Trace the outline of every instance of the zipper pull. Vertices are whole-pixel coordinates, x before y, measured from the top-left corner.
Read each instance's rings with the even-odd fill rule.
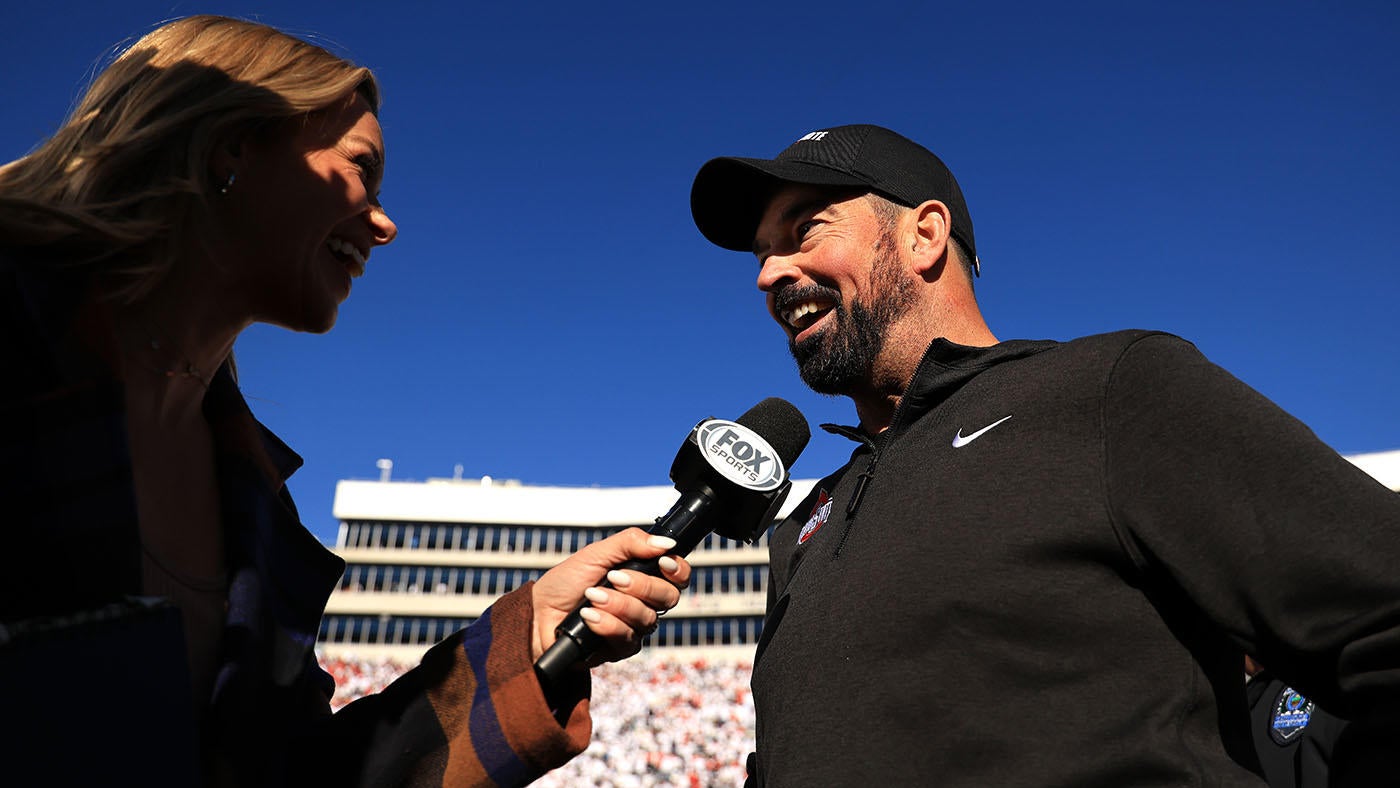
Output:
[[[873,478],[873,474],[869,469],[859,474],[858,478],[857,485],[846,508],[846,516],[848,520],[853,517],[858,509],[869,481]]]

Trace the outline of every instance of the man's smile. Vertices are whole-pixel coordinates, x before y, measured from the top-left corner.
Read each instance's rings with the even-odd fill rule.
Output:
[[[781,292],[774,300],[773,311],[780,323],[797,335],[814,325],[835,308],[838,297],[826,288],[815,286]]]

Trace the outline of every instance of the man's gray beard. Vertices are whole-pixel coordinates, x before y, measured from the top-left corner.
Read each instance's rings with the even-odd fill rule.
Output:
[[[837,303],[828,322],[833,323],[817,335],[798,344],[790,339],[789,349],[797,363],[802,380],[817,393],[836,395],[848,394],[865,384],[869,385],[873,366],[884,346],[887,333],[892,324],[913,306],[915,296],[911,281],[904,275],[892,250],[892,239],[886,237],[871,252],[875,257],[870,276],[871,290],[874,294],[870,306],[854,300],[848,309],[844,302]]]

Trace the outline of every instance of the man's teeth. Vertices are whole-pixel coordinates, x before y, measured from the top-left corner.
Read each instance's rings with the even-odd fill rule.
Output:
[[[820,302],[810,301],[801,304],[784,314],[784,320],[790,325],[796,325],[796,322],[807,315],[821,311],[828,307]]]
[[[328,247],[332,251],[349,257],[356,262],[359,266],[364,267],[367,257],[357,246],[341,238],[335,237],[330,237],[327,242]]]

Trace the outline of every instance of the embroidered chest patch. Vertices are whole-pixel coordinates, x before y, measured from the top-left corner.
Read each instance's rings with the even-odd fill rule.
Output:
[[[1291,744],[1299,737],[1308,724],[1315,704],[1290,687],[1285,687],[1276,698],[1270,717],[1269,731],[1272,739],[1281,746]]]
[[[807,521],[799,532],[797,543],[802,545],[811,538],[828,520],[832,509],[832,504],[829,493],[824,489],[820,489],[817,499]]]

